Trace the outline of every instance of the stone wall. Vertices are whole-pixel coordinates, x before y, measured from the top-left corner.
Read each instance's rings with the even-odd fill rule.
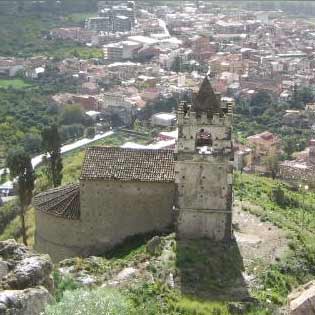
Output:
[[[179,238],[186,238],[190,239],[197,238],[205,238],[210,239],[215,241],[230,240],[231,236],[231,229],[230,227],[232,218],[232,214],[224,212],[220,213],[219,212],[188,210],[181,210],[179,214],[177,234]]]
[[[84,252],[84,247],[87,243],[85,237],[86,233],[85,233],[83,224],[78,220],[70,220],[54,216],[40,211],[36,211],[36,227],[34,248],[38,251],[44,253],[48,253],[51,257],[53,261],[58,261],[68,257],[82,255]]]
[[[308,166],[304,168],[291,166],[292,165],[280,164],[279,176],[284,179],[288,180],[301,181],[311,184],[314,183],[315,167],[313,166]]]
[[[176,206],[178,210],[177,231],[179,237],[188,238],[207,238],[218,241],[231,238],[232,198],[232,165],[230,168],[228,162],[223,160],[220,164],[215,158],[209,156],[200,157],[206,159],[203,161],[188,161],[190,160],[178,161],[176,168],[176,172],[179,176],[176,177],[178,200]]]
[[[81,215],[80,220],[69,220],[36,211],[36,224],[35,249],[41,252],[49,254],[55,262],[71,256],[85,256],[98,254],[123,241],[126,237],[153,231],[163,231],[172,225],[173,221],[172,209],[174,204],[175,187],[174,183],[117,182],[113,181],[81,181],[80,193],[81,203]]]
[[[162,231],[168,228],[173,222],[172,208],[174,203],[175,187],[174,183],[125,182],[117,181],[95,181],[81,180],[81,219],[88,232],[88,237],[92,244],[95,244],[95,249],[105,248],[110,247],[120,242],[127,237],[137,234],[146,233],[152,231]]]

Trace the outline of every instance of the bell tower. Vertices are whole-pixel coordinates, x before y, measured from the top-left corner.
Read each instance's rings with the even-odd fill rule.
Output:
[[[175,181],[176,185],[176,206],[177,219],[176,226],[178,239],[194,239],[207,238],[215,241],[230,240],[232,235],[232,174],[233,170],[232,163],[233,158],[231,132],[232,128],[232,103],[221,103],[220,96],[214,93],[208,78],[206,76],[199,91],[193,98],[192,104],[181,103],[177,112],[178,138],[176,152]]]

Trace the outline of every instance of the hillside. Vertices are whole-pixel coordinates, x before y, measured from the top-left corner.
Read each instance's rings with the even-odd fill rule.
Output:
[[[272,310],[280,308],[285,304],[288,293],[295,287],[310,280],[314,275],[314,208],[315,194],[311,192],[303,194],[296,189],[279,181],[253,175],[235,173],[235,190],[234,225],[236,240],[226,248],[203,241],[188,243],[176,242],[173,234],[162,236],[154,254],[148,252],[146,245],[153,235],[135,238],[103,257],[92,257],[88,259],[74,258],[65,261],[55,268],[55,279],[57,283],[56,296],[60,299],[64,290],[75,289],[81,286],[86,290],[86,285],[96,288],[105,284],[113,287],[133,302],[133,308],[144,303],[154,309],[153,314],[235,314],[229,310],[241,307],[249,310],[245,314],[272,314]],[[19,220],[12,204],[1,208],[2,222],[11,222],[1,228],[3,232],[1,239],[19,237]],[[70,182],[78,178],[84,153],[79,151],[65,157],[64,181]],[[31,239],[34,229],[33,209],[28,214],[29,235]],[[118,144],[126,139],[113,136],[106,140],[104,144]]]
[[[124,245],[101,257],[67,259],[55,267],[55,278],[57,285],[57,298],[59,303],[49,308],[46,314],[61,314],[59,309],[63,304],[63,311],[69,307],[69,294],[62,295],[64,291],[82,288],[77,293],[84,304],[84,294],[107,296],[115,293],[128,303],[129,312],[140,314],[204,315],[213,314],[229,315],[236,314],[274,314],[285,306],[288,293],[295,287],[306,282],[314,276],[314,253],[312,225],[312,209],[315,196],[312,192],[304,196],[304,209],[302,205],[302,194],[277,181],[257,176],[236,174],[235,178],[236,196],[234,217],[235,241],[228,246],[201,241],[182,242],[175,239],[173,234],[157,237],[150,235],[130,239]],[[281,204],[280,199],[275,201],[275,189],[281,190],[287,205]],[[300,227],[303,212],[305,218],[303,231]]]

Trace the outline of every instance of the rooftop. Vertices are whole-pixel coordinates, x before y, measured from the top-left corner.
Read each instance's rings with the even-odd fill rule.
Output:
[[[80,218],[80,192],[78,184],[72,184],[70,185],[64,186],[48,190],[35,196],[33,200],[33,204],[37,210],[56,216],[72,220],[76,220]]]
[[[256,134],[252,136],[247,137],[248,140],[261,140],[270,141],[274,141],[278,140],[278,137],[272,133],[268,131],[265,131],[259,134]]]
[[[134,35],[136,36],[132,36],[128,37],[128,39],[135,42],[139,42],[145,44],[155,44],[159,41],[150,37],[139,35]]]
[[[176,119],[176,114],[170,113],[159,113],[152,115],[156,118],[167,121],[171,121],[175,119]]]
[[[172,150],[133,149],[113,147],[99,147],[95,146],[87,149],[81,175],[81,179],[86,180],[96,180],[94,179],[105,180],[131,181],[154,182],[170,182],[174,181],[174,154]]]

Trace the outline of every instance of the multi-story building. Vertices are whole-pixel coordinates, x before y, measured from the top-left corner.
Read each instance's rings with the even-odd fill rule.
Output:
[[[136,52],[136,51],[142,47],[142,44],[133,41],[127,40],[129,41],[124,41],[117,43],[113,43],[106,45],[103,46],[104,58],[105,60],[114,61],[119,61],[125,59],[133,59]]]
[[[118,6],[116,1],[101,1],[98,6],[99,12],[99,17],[87,19],[86,24],[86,28],[90,30],[108,32],[129,32],[136,23],[135,6],[133,1],[120,2]]]
[[[113,30],[116,32],[122,32],[131,31],[132,25],[131,20],[126,16],[122,15],[118,15],[116,16],[115,16],[113,24]]]
[[[112,19],[109,17],[93,17],[86,20],[86,28],[91,31],[104,32],[112,32],[113,30],[113,26]]]

